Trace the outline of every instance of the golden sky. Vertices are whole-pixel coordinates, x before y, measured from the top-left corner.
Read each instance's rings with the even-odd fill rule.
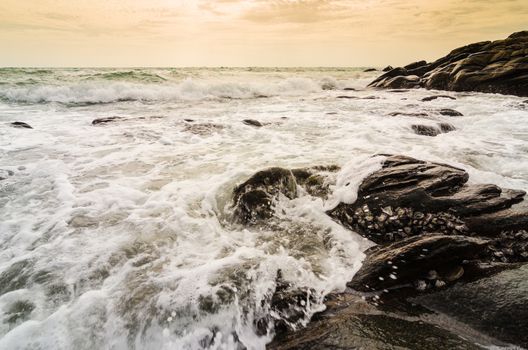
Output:
[[[0,66],[366,66],[401,65],[420,59],[434,59],[461,45],[477,41],[503,38],[513,32],[528,29],[528,0],[221,0],[0,0]]]

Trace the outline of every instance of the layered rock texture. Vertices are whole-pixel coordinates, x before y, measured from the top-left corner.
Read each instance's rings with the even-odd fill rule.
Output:
[[[506,40],[488,41],[471,44],[451,51],[448,55],[430,63],[423,61],[413,63],[404,67],[396,68],[384,74],[372,82],[369,86],[373,87],[398,89],[403,88],[422,88],[453,91],[470,91],[528,96],[528,30],[510,35]]]
[[[270,348],[285,349],[363,348],[372,349],[413,348],[425,333],[431,343],[420,348],[434,348],[441,342],[451,342],[452,348],[468,349],[477,348],[476,341],[501,346],[501,340],[526,347],[527,340],[522,329],[506,330],[507,324],[499,319],[495,329],[492,322],[477,323],[478,314],[487,312],[502,317],[507,314],[509,305],[517,305],[516,300],[500,300],[500,295],[495,295],[496,299],[483,301],[475,300],[477,307],[459,314],[458,309],[433,303],[435,297],[422,299],[436,308],[449,311],[450,316],[471,320],[477,329],[467,333],[467,326],[451,328],[452,320],[438,329],[431,320],[434,310],[426,308],[416,314],[415,303],[408,300],[413,297],[443,293],[456,286],[483,285],[495,275],[509,271],[517,271],[512,278],[521,281],[528,279],[525,264],[528,260],[528,206],[524,200],[525,192],[521,190],[507,189],[490,184],[469,184],[469,174],[464,170],[450,165],[426,161],[399,155],[385,155],[381,168],[365,178],[360,185],[354,203],[340,203],[326,213],[337,222],[378,244],[366,251],[366,258],[361,268],[347,285],[350,291],[327,299],[328,311],[315,317],[317,321],[304,330],[288,335],[289,327],[283,326],[301,315],[299,307],[310,293],[278,288],[274,300],[275,313],[288,315],[286,323],[275,320],[279,336]],[[278,202],[307,194],[325,199],[329,197],[336,178],[337,166],[318,166],[300,169],[271,168],[258,172],[234,189],[234,221],[244,225],[270,225],[282,219],[277,213]],[[378,309],[382,305],[397,305],[396,313]],[[515,313],[528,319],[526,308],[515,307]],[[461,340],[456,334],[469,338],[476,336],[474,341]],[[446,317],[438,315],[438,323]]]

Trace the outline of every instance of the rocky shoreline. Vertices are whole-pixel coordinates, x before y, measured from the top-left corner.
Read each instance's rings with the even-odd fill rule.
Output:
[[[326,213],[337,222],[377,244],[366,252],[367,256],[360,270],[349,283],[346,293],[327,296],[327,311],[317,316],[307,328],[293,332],[287,327],[277,326],[277,338],[269,347],[275,349],[386,349],[399,348],[434,349],[441,342],[457,349],[475,349],[480,344],[528,346],[528,336],[518,327],[524,327],[528,318],[527,298],[522,292],[526,286],[518,286],[518,293],[491,294],[487,290],[508,289],[496,275],[508,273],[511,279],[525,282],[528,257],[528,207],[524,198],[527,192],[484,184],[468,184],[469,175],[464,170],[445,164],[430,162],[400,155],[383,155],[382,168],[366,177],[359,187],[355,203],[340,203]],[[235,222],[248,226],[269,225],[276,221],[275,207],[278,201],[296,198],[301,191],[325,199],[329,197],[338,166],[318,166],[304,169],[272,168],[260,171],[235,188],[233,197]],[[272,303],[277,313],[297,317],[291,310],[306,298],[307,291],[286,294],[278,287]],[[477,313],[505,316],[510,312],[524,319],[506,322],[502,319],[481,324]],[[449,308],[449,304],[460,302],[465,295],[462,291],[469,288],[473,295],[474,309]],[[444,295],[452,290],[458,291],[446,304],[438,303],[437,295]],[[458,320],[441,324],[446,317]],[[451,329],[453,324],[458,324],[459,328]]]
[[[471,91],[478,92],[508,94],[520,96],[528,96],[528,31],[521,31],[513,34],[503,40],[479,42],[455,49],[445,56],[431,63],[424,61],[415,62],[403,67],[395,68],[382,75],[371,83],[370,87],[397,89],[420,88],[454,91]]]

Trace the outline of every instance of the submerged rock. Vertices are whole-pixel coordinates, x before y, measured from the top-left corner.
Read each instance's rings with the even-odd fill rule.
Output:
[[[456,98],[448,95],[436,95],[434,96],[430,96],[426,97],[421,100],[423,102],[427,102],[435,100],[439,98],[444,98],[454,100],[456,100]]]
[[[0,169],[0,180],[4,180],[14,175],[14,172],[10,170],[8,170]]]
[[[430,63],[422,61],[389,71],[372,82],[369,86],[384,88],[399,88],[404,81],[413,81],[407,87],[421,87],[429,89],[456,91],[471,91],[492,93],[511,94],[521,96],[528,96],[528,62],[527,58],[528,46],[528,31],[513,34],[503,40],[481,42],[468,45],[451,51],[448,55]]]
[[[24,122],[16,121],[14,123],[13,121],[10,125],[16,128],[21,128],[32,129],[32,127],[28,124]]]
[[[220,131],[224,129],[224,126],[219,124],[211,123],[194,123],[192,124],[188,123],[190,124],[185,124],[184,129],[184,131],[190,132],[190,133],[202,136],[206,136]]]

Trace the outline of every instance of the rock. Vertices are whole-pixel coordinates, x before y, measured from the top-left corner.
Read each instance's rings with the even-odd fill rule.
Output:
[[[381,71],[386,72],[390,71],[394,69],[393,67],[389,65],[389,66],[386,67]]]
[[[446,275],[453,281],[458,280],[452,270],[459,269],[465,260],[472,259],[484,254],[488,245],[488,241],[481,239],[457,235],[434,234],[410,237],[386,246],[377,246],[370,249],[366,252],[367,256],[362,266],[348,286],[356,290],[364,291],[381,290],[396,286],[411,285],[420,280],[441,280],[447,283],[449,279],[437,274],[437,271],[446,271]],[[436,272],[431,278],[431,270]]]
[[[426,102],[427,102],[440,98],[445,98],[453,100],[456,100],[456,98],[448,95],[434,95],[436,96],[431,96],[423,98],[421,101]]]
[[[517,269],[504,271],[488,278],[465,284],[458,284],[450,288],[436,293],[423,295],[412,299],[413,302],[456,319],[479,331],[483,332],[495,338],[528,349],[528,308],[528,295],[526,291],[526,282],[528,278],[528,265],[524,265]]]
[[[184,119],[185,122],[187,122],[191,123],[195,121],[196,120],[190,119]]]
[[[244,124],[256,127],[262,127],[263,125],[262,123],[257,120],[251,119],[247,119],[243,120],[243,122]]]
[[[528,104],[528,100],[526,100],[522,102],[525,104]]]
[[[428,136],[436,136],[442,133],[442,131],[436,127],[434,126],[420,125],[416,124],[411,126],[414,132],[419,135]]]
[[[357,89],[349,87],[347,87],[342,90],[346,91],[357,91]]]
[[[326,199],[331,191],[330,186],[335,184],[335,173],[340,170],[340,167],[333,165],[327,166],[316,166],[309,168],[293,169],[292,172],[296,180],[297,184],[306,190],[306,192],[312,196]]]
[[[338,99],[355,99],[359,98],[355,96],[341,95],[342,96],[337,96]]]
[[[528,35],[523,32],[518,32],[503,40],[481,42],[468,45],[451,51],[448,55],[430,63],[422,61],[408,65],[402,68],[396,68],[382,75],[372,82],[369,86],[383,88],[398,88],[406,78],[412,77],[416,84],[409,84],[410,87],[452,91],[470,91],[492,93],[510,94],[520,96],[528,96]]]
[[[362,72],[373,72],[378,70],[374,68],[369,68],[367,69],[366,69]]]
[[[244,224],[256,224],[272,217],[274,212],[273,208],[274,204],[280,195],[284,195],[288,198],[292,199],[297,196],[297,185],[295,178],[290,170],[276,167],[260,171],[255,174],[249,179],[234,189],[234,214],[237,221]]]
[[[472,232],[482,235],[495,236],[504,230],[517,231],[528,227],[528,206],[523,200],[525,191],[504,189],[494,185],[467,185],[468,175],[464,170],[444,164],[427,162],[404,156],[387,156],[382,168],[364,179],[359,188],[357,200],[354,204],[341,203],[326,213],[351,229],[377,243],[386,243],[403,239],[409,236],[426,233],[465,234]]]
[[[103,125],[121,120],[125,119],[126,118],[115,116],[111,116],[113,117],[107,117],[95,119],[92,121],[92,125]]]
[[[21,128],[32,129],[32,127],[28,124],[24,122],[16,121],[14,123],[13,121],[10,125],[16,128]]]
[[[445,108],[440,110],[439,111],[439,112],[441,115],[454,117],[463,116],[463,114],[453,109]]]

